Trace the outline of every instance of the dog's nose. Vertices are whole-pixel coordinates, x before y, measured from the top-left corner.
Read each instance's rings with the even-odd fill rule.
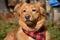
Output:
[[[27,20],[30,19],[30,15],[26,15],[25,17]]]

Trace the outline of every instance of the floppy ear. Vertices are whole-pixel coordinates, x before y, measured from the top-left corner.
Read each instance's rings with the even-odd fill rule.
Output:
[[[36,5],[36,7],[38,7],[40,13],[44,15],[46,14],[45,7],[45,6],[42,2],[38,2],[34,5]]]
[[[45,19],[46,17],[46,12],[44,8],[42,7],[39,8],[40,15],[38,20]]]
[[[36,7],[38,7],[40,15],[39,20],[43,18],[45,18],[46,14],[45,7],[44,9],[44,4],[40,2],[38,2],[34,5],[36,5]]]
[[[14,13],[18,13],[19,10],[23,4],[24,3],[19,3],[15,6],[14,11]]]
[[[40,7],[40,11],[39,9],[41,15],[44,16],[46,16],[46,10],[42,7]]]

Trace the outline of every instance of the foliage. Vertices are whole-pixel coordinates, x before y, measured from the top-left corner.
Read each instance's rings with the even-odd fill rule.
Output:
[[[17,29],[19,27],[18,22],[18,21],[14,19],[13,21],[12,19],[12,24],[8,22],[10,21],[6,20],[0,20],[0,40],[3,40],[7,33],[7,32]]]
[[[49,22],[49,23],[47,26],[48,31],[50,32],[51,40],[60,40],[60,25],[57,25],[57,24],[53,26],[49,24],[52,24]]]

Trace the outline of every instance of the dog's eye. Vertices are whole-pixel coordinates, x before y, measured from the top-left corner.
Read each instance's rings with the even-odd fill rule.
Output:
[[[23,10],[23,12],[26,12],[26,10]]]
[[[36,11],[34,8],[32,11]]]

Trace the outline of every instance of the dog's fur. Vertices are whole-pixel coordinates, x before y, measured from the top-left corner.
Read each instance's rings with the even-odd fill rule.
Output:
[[[21,5],[21,3],[16,5],[15,9],[14,7],[14,12],[18,14],[19,16],[20,14],[19,18],[19,22],[20,28],[17,29],[17,30],[10,32],[9,32],[7,36],[4,40],[34,40],[34,39],[30,37],[23,32],[22,27],[24,30],[31,31],[35,31],[33,30],[37,31],[44,25],[45,21],[45,16],[46,12],[44,8],[43,9],[43,4],[39,2],[34,4],[22,3]],[[49,34],[47,30],[46,31],[46,40],[49,40],[50,36],[49,38]]]

